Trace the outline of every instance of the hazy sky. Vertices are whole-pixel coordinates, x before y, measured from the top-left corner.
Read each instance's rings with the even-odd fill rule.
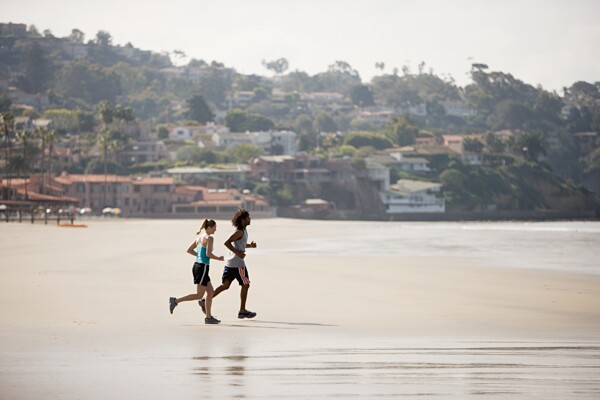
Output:
[[[472,62],[487,63],[491,70],[507,72],[528,83],[557,91],[579,80],[591,82],[600,81],[600,0],[247,0],[172,0],[163,2],[122,0],[0,0],[0,22],[34,24],[40,32],[48,28],[57,37],[68,36],[73,28],[83,31],[87,40],[93,39],[99,30],[106,30],[112,35],[114,44],[123,45],[129,42],[139,48],[158,52],[180,50],[192,58],[220,61],[242,73],[268,75],[260,60],[272,60],[284,57],[289,61],[290,71],[298,69],[313,74],[324,71],[337,60],[346,61],[359,72],[364,82],[376,75],[375,62],[384,62],[387,73],[406,64],[415,72],[421,60],[439,76],[451,75],[461,87],[469,82],[467,74]]]

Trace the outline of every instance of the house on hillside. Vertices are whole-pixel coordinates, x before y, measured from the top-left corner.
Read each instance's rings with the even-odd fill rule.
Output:
[[[169,138],[175,140],[188,140],[192,139],[196,135],[211,135],[216,133],[220,134],[224,134],[229,133],[229,128],[223,125],[220,125],[210,122],[204,125],[203,124],[195,125],[180,125],[169,128]]]
[[[166,172],[170,175],[177,181],[185,182],[191,185],[202,185],[214,189],[236,187],[240,188],[244,187],[247,176],[250,171],[250,166],[239,164],[226,164],[218,167],[208,167],[204,168],[196,167],[180,167],[167,169]]]
[[[441,193],[442,184],[437,183],[408,180],[399,180],[396,184],[390,185],[389,190],[381,191],[380,196],[381,200],[385,207],[387,214],[406,213],[441,213],[445,212],[445,203]]]
[[[379,154],[368,157],[369,159],[388,166],[399,172],[406,172],[418,174],[419,173],[426,173],[431,170],[428,166],[429,162],[425,158],[419,157],[408,157],[399,152],[392,152],[388,154]]]
[[[162,160],[168,160],[170,155],[167,147],[163,141],[154,141],[146,142],[136,141],[126,146],[119,154],[119,162],[125,165],[129,165],[143,163],[156,162]]]
[[[275,154],[294,155],[296,152],[296,133],[292,131],[272,131],[265,131],[238,133],[214,133],[212,136],[213,143],[220,148],[224,149],[232,147],[241,143],[247,143],[263,149],[269,154]]]

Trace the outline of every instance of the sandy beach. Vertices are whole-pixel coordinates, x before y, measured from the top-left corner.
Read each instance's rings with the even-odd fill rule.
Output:
[[[185,253],[199,223],[189,220],[91,220],[86,229],[13,223],[0,225],[0,399],[55,399],[328,398],[496,398],[591,399],[600,397],[600,273],[522,266],[508,241],[538,240],[540,234],[553,235],[547,249],[537,250],[564,265],[583,257],[582,266],[594,267],[593,254],[600,244],[599,225],[591,225],[591,232],[506,231],[506,240],[485,252],[447,246],[451,238],[423,239],[438,250],[424,253],[405,240],[397,240],[386,223],[301,221],[281,219],[256,219],[248,231],[259,247],[248,251],[247,261],[252,283],[247,307],[259,314],[254,320],[238,320],[239,288],[236,283],[214,300],[213,312],[223,323],[207,326],[196,303],[181,303],[170,316],[167,298],[195,292],[191,274],[193,258]],[[218,221],[215,254],[225,254],[222,243],[232,231],[229,221]],[[430,232],[429,225],[395,224],[404,232],[411,230],[413,237]],[[215,286],[219,285],[223,262],[213,262],[210,275]],[[579,248],[559,250],[570,240]],[[465,236],[487,234],[463,229]],[[382,238],[370,239],[382,228]]]

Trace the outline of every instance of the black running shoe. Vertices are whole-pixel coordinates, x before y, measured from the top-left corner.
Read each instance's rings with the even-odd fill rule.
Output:
[[[219,324],[221,321],[217,319],[213,316],[205,318],[205,324]]]
[[[175,297],[170,297],[169,301],[170,307],[169,305],[170,311],[170,313],[173,314],[173,311],[177,305],[177,301]]]
[[[249,318],[247,319],[253,318],[257,315],[256,312],[254,312],[246,310],[241,310],[238,314],[238,318],[240,319]]]
[[[200,299],[198,303],[201,308],[202,312],[206,315],[206,312],[205,299]]]

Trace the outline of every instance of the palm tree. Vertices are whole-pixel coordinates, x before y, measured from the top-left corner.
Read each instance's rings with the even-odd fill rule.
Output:
[[[110,130],[105,126],[99,133],[97,137],[98,143],[101,146],[103,154],[103,163],[104,183],[103,198],[103,202],[102,206],[106,208],[107,186],[107,164],[108,152],[112,139]]]
[[[23,147],[21,158],[22,164],[21,166],[20,164],[19,175],[22,171],[28,178],[28,173],[30,169],[31,165],[31,159],[29,149],[29,141],[33,136],[33,132],[26,130],[20,130],[16,132],[17,139],[22,143]],[[28,200],[28,184],[26,177],[25,188],[25,199]]]
[[[11,193],[11,187],[10,164],[11,152],[10,139],[9,141],[10,132],[14,124],[14,116],[10,113],[2,113],[0,116],[0,123],[2,124],[1,131],[4,137],[5,157],[5,176],[7,180],[7,193],[8,199],[10,199]]]
[[[52,170],[52,154],[53,146],[55,139],[56,135],[55,131],[42,127],[36,128],[35,133],[42,141],[42,158],[41,162],[42,176],[42,188],[41,190],[43,194],[46,194],[45,187],[45,167],[44,169],[45,161],[45,154],[47,148],[48,158],[48,178],[50,181]]]

